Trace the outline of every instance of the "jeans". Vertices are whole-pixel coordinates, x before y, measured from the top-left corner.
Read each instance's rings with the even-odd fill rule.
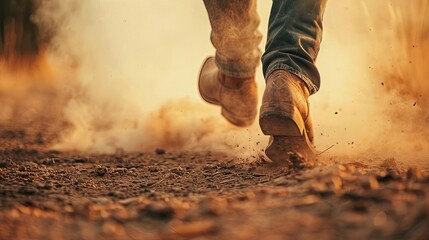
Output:
[[[320,47],[323,32],[322,21],[327,0],[273,0],[269,23],[267,40],[265,52],[262,56],[262,61],[264,77],[268,78],[271,73],[280,69],[288,71],[297,76],[305,82],[311,94],[316,93],[320,87],[320,75],[315,63]],[[204,0],[212,28],[211,40],[216,50],[216,63],[222,73],[228,76],[239,78],[246,78],[254,75],[262,53],[258,47],[262,37],[258,27],[260,21],[256,7],[256,0]]]

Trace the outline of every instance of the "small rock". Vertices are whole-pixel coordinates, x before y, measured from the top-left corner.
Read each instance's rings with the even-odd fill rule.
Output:
[[[167,152],[166,151],[165,149],[157,148],[155,151],[156,154],[159,155],[163,155]]]
[[[383,211],[381,211],[375,215],[373,219],[373,223],[375,227],[382,227],[387,221],[387,216],[385,212]]]
[[[343,187],[343,183],[342,179],[338,176],[333,176],[331,180],[334,188],[336,190],[341,190]]]
[[[113,171],[120,173],[125,173],[129,170],[126,168],[117,168]]]
[[[376,178],[377,177],[371,176],[368,180],[370,189],[375,190],[379,188],[379,184]]]
[[[363,213],[367,213],[368,211],[368,207],[366,203],[362,201],[358,202],[353,202],[351,206],[351,210],[357,212]]]
[[[220,215],[227,208],[228,204],[227,200],[225,199],[221,199],[209,198],[201,201],[199,204],[197,212],[198,212],[200,216],[207,217],[211,217]]]
[[[308,206],[313,205],[319,202],[320,200],[321,199],[317,196],[313,195],[309,195],[307,196],[302,198],[297,201],[295,206]]]
[[[179,175],[169,172],[171,173],[166,173],[163,177],[164,179],[173,180],[177,179],[179,176]]]
[[[407,172],[407,174],[406,175],[408,180],[420,181],[424,179],[424,176],[422,172],[419,168],[410,168]]]
[[[40,189],[44,189],[45,185],[44,183],[37,181],[35,181],[34,184],[36,188]]]
[[[73,161],[76,163],[85,163],[89,162],[89,158],[85,157],[81,157],[83,158],[77,158]]]
[[[7,168],[8,166],[7,162],[0,162],[0,168]]]
[[[53,187],[53,185],[52,184],[48,182],[49,183],[45,183],[43,189],[47,190],[51,190]]]
[[[121,156],[116,156],[113,158],[115,162],[120,163],[124,163],[126,160]]]
[[[107,236],[114,236],[119,234],[123,234],[125,231],[123,226],[113,221],[107,221],[103,223],[102,227],[103,233]]]
[[[375,190],[379,188],[379,183],[376,177],[374,176],[369,176],[368,178],[363,181],[362,186],[367,189]]]
[[[183,192],[183,189],[179,187],[172,187],[171,190],[172,193],[179,193]]]
[[[45,158],[47,159],[44,159],[40,162],[44,165],[54,165],[56,162],[54,158]]]
[[[289,154],[288,152],[290,162],[291,162],[293,168],[298,169],[303,169],[306,165],[307,163],[305,159],[301,154],[297,153],[290,152]]]
[[[24,162],[22,166],[27,167],[25,168],[36,169],[38,168],[38,164],[34,162]]]
[[[186,171],[184,168],[180,167],[176,167],[176,168],[171,169],[171,172],[180,176],[184,175]]]
[[[46,153],[51,154],[57,155],[62,153],[58,150],[50,150]]]
[[[140,198],[136,197],[132,197],[134,198],[130,198],[124,199],[119,201],[119,203],[126,206],[137,203],[140,201]]]
[[[160,167],[154,166],[149,166],[148,169],[148,171],[153,173],[154,172],[158,172],[162,170]]]
[[[401,178],[398,174],[393,171],[389,171],[389,172],[378,175],[376,178],[377,181],[380,182],[385,183],[383,182],[397,181],[401,180]]]
[[[107,171],[108,173],[108,168],[103,166],[99,166],[94,170],[96,171],[94,171],[97,176],[102,176],[106,175]]]
[[[176,222],[171,224],[170,227],[170,233],[174,235],[177,235],[186,239],[193,238],[209,234],[212,234],[216,232],[218,228],[217,228],[215,223],[211,220],[198,220],[200,221],[190,222]]]
[[[282,177],[279,177],[273,180],[273,182],[277,185],[288,185],[286,184],[290,181],[289,180],[287,177],[283,176],[280,176]]]
[[[28,178],[30,175],[30,173],[26,172],[18,172],[18,176],[24,178]]]
[[[113,197],[121,197],[125,195],[120,191],[110,191],[108,194],[108,196]]]
[[[21,187],[20,189],[19,187],[18,193],[25,195],[34,195],[37,191],[37,190],[31,187]]]
[[[165,220],[169,220],[173,218],[175,214],[174,209],[170,206],[166,204],[156,203],[152,203],[139,210],[139,214],[142,216],[156,219]]]
[[[40,203],[39,204],[40,208],[44,209],[42,210],[53,211],[60,211],[61,208],[58,203],[57,203],[53,201],[45,201]]]
[[[97,204],[104,205],[112,203],[112,200],[110,198],[102,197],[98,197],[92,200]]]
[[[203,168],[203,169],[208,171],[209,170],[213,170],[217,168],[217,166],[215,165],[205,165]]]

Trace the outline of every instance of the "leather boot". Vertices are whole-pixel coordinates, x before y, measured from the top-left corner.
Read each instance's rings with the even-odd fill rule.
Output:
[[[255,120],[257,113],[257,88],[254,76],[249,78],[235,78],[227,76],[221,73],[215,62],[214,57],[209,57],[204,63],[199,76],[199,92],[204,100],[209,103],[221,106],[221,113],[228,121],[237,126],[243,127],[250,126]]]
[[[297,153],[306,158],[312,158],[316,155],[313,140],[314,136],[308,101],[309,91],[307,87],[303,81],[295,75],[283,70],[277,70],[270,75],[266,82],[266,88],[263,97],[259,120],[261,129],[265,135],[270,135],[270,142],[266,149],[266,154],[271,160],[276,162],[288,160],[288,152]]]

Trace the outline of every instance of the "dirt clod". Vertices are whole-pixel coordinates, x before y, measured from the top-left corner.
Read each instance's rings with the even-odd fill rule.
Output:
[[[166,154],[166,150],[164,149],[159,148],[155,150],[155,153],[158,155],[162,155]]]
[[[217,229],[215,224],[213,221],[209,220],[198,220],[200,221],[190,222],[176,222],[172,223],[169,227],[170,228],[170,232],[172,235],[176,235],[187,239],[215,233]]]
[[[139,211],[139,214],[142,216],[157,219],[164,220],[168,220],[173,218],[175,213],[174,214],[174,210],[171,206],[164,204],[157,203],[153,203],[146,206]]]

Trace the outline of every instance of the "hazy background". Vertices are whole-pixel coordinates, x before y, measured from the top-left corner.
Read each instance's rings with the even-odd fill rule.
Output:
[[[219,108],[204,103],[197,90],[197,78],[203,59],[215,53],[209,39],[210,27],[203,1],[184,1],[176,2],[169,0],[146,1],[132,0],[65,0],[61,1],[49,1],[42,6],[35,18],[42,26],[58,28],[58,32],[46,57],[50,65],[49,78],[56,82],[56,89],[68,99],[61,105],[63,116],[72,126],[53,147],[58,149],[103,152],[152,150],[158,147],[183,150],[219,150],[231,152],[243,158],[251,158],[261,153],[268,139],[260,133],[257,123],[249,129],[237,129],[221,118]],[[330,0],[325,15],[325,30],[318,64],[322,77],[321,91],[310,98],[315,126],[317,150],[322,151],[334,145],[325,155],[345,155],[364,158],[393,157],[408,160],[425,160],[429,154],[428,105],[427,61],[424,54],[428,48],[427,0],[417,0],[410,6],[403,0],[382,1]],[[267,23],[272,1],[258,1],[261,20],[260,30],[266,35]],[[258,68],[257,78],[261,97],[264,86],[262,74]],[[261,43],[262,49],[265,42],[265,38]]]

